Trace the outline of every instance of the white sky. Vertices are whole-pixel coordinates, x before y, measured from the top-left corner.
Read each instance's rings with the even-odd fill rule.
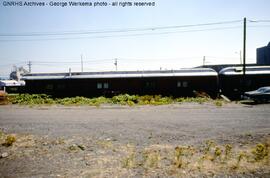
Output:
[[[118,58],[118,70],[136,70],[159,69],[177,69],[202,65],[204,56],[206,56],[206,64],[239,63],[243,40],[243,33],[242,22],[237,23],[199,27],[175,28],[164,30],[143,31],[133,32],[84,35],[76,35],[12,37],[0,36],[0,76],[5,76],[9,74],[13,65],[27,67],[27,61],[32,61],[32,72],[67,72],[69,67],[74,71],[81,71],[81,66],[80,62],[82,53],[84,62],[84,71],[92,71],[115,70],[114,59]],[[53,33],[72,31],[95,31],[134,28],[138,29],[152,27],[176,26],[238,20],[242,20],[244,16],[249,20],[270,20],[270,0],[203,0],[156,0],[156,7],[100,7],[96,8],[78,7],[4,7],[2,1],[0,5],[0,34],[14,34]],[[247,36],[247,63],[256,63],[256,48],[267,45],[270,40],[270,22],[252,23],[248,21]],[[77,38],[79,39],[47,40],[51,38]],[[231,29],[206,30],[214,28],[229,28]],[[131,36],[135,34],[145,34],[140,36]],[[115,36],[105,38],[104,36]]]

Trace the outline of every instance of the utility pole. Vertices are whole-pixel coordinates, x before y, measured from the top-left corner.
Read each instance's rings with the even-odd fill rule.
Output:
[[[242,51],[241,50],[238,52],[234,52],[237,54],[239,54],[240,58],[240,63],[238,64],[243,64],[242,61]]]
[[[242,64],[242,51],[240,49],[240,64]]]
[[[29,71],[30,74],[31,72],[32,62],[30,60],[27,65],[28,65]]]
[[[118,63],[117,64],[117,60],[116,58],[114,64],[116,68],[116,72],[117,71],[117,67]]]
[[[203,66],[205,66],[205,60],[206,62],[205,56],[203,56]]]
[[[81,53],[81,72],[83,72],[83,57]]]
[[[246,18],[245,16],[243,23],[243,90],[244,92],[246,77]]]

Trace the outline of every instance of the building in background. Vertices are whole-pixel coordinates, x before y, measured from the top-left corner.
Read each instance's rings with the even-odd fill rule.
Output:
[[[10,74],[10,78],[11,80],[15,80],[20,82],[21,76],[24,74],[26,74],[30,72],[28,71],[22,67],[12,66],[14,67],[12,72]]]
[[[270,65],[270,43],[269,41],[268,45],[260,48],[257,48],[257,64],[260,65]]]

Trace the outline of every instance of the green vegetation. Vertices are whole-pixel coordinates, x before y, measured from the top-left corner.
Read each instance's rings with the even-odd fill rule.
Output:
[[[221,100],[216,100],[215,103],[215,105],[221,107],[223,105],[223,101]]]
[[[161,158],[160,153],[158,150],[146,150],[148,151],[144,151],[143,154],[143,161],[142,166],[143,164],[145,168],[157,168],[159,166],[159,162]]]
[[[8,135],[5,140],[5,141],[2,145],[7,147],[12,146],[15,141],[16,141],[16,137],[13,135]]]
[[[181,168],[183,163],[182,159],[183,153],[183,148],[181,147],[176,147],[175,150],[175,160],[174,164],[177,168]]]
[[[218,106],[222,106],[224,100],[213,100],[208,97],[188,97],[184,98],[184,97],[179,98],[167,97],[159,95],[142,95],[144,96],[124,94],[114,96],[111,98],[107,98],[102,96],[98,97],[90,98],[78,96],[76,97],[58,98],[54,98],[48,95],[44,94],[13,94],[8,96],[8,102],[12,104],[31,105],[31,106],[36,105],[54,105],[52,104],[61,105],[80,105],[99,106],[103,104],[116,104],[132,106],[137,105],[164,105],[176,103],[193,102],[201,104],[207,102],[211,102]]]
[[[231,158],[232,152],[232,146],[230,144],[226,144],[225,147],[225,158],[226,160],[230,158]]]
[[[267,148],[267,145],[260,143],[261,144],[257,144],[256,146],[252,151],[252,153],[254,156],[255,161],[260,161],[268,157],[269,152],[269,148]]]

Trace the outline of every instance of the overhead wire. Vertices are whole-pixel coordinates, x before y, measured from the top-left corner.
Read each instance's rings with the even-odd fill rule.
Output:
[[[270,20],[248,20],[248,22],[255,23],[266,22],[270,22]]]
[[[35,36],[50,36],[69,35],[78,35],[91,34],[110,33],[117,33],[128,32],[147,31],[161,30],[168,29],[173,29],[191,27],[195,27],[208,26],[215,25],[230,24],[234,23],[241,22],[241,20],[235,20],[233,21],[225,21],[210,23],[205,23],[193,24],[185,25],[165,26],[154,27],[138,28],[133,28],[121,29],[109,30],[105,30],[85,31],[80,31],[60,32],[52,32],[42,33],[38,32],[22,33],[16,33],[18,34],[10,33],[0,33],[0,36],[3,37],[12,37]]]
[[[34,39],[16,39],[0,40],[0,42],[8,42],[25,41],[42,41],[61,40],[71,40],[90,39],[94,39],[105,38],[124,37],[130,37],[145,36],[160,35],[175,34],[180,33],[199,32],[209,31],[222,30],[227,30],[231,29],[242,28],[242,26],[233,26],[231,27],[225,27],[215,28],[201,29],[189,30],[175,31],[171,31],[155,33],[141,33],[133,34],[115,35],[96,36],[84,37],[74,37],[56,38],[52,38]]]

